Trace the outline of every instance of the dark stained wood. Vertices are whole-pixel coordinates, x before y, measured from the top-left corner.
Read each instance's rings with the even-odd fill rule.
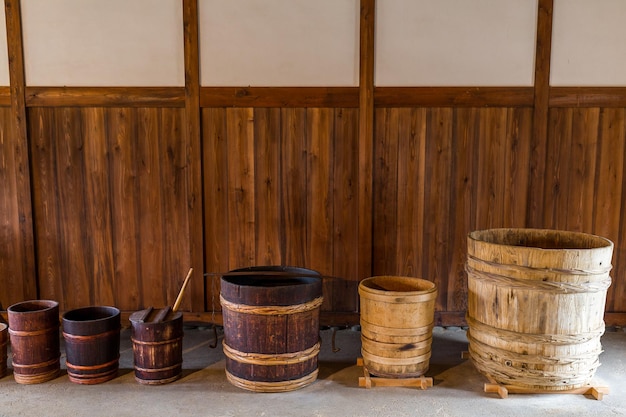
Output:
[[[374,100],[376,108],[383,107],[533,107],[533,87],[527,87],[377,87],[374,91]]]
[[[356,274],[359,280],[372,275],[372,244],[373,240],[372,221],[374,198],[373,184],[374,154],[374,85],[375,55],[375,28],[376,0],[361,0],[360,5],[359,36],[359,96],[358,147],[358,167],[357,194],[358,210],[357,239],[358,245]]]
[[[550,87],[549,107],[608,107],[617,108],[626,107],[626,87]]]
[[[0,147],[2,151],[0,158],[0,178],[6,186],[0,198],[0,205],[3,209],[0,219],[6,226],[1,233],[0,240],[11,243],[2,244],[2,248],[10,251],[0,255],[0,273],[3,277],[1,286],[7,289],[0,289],[0,302],[7,304],[28,299],[36,298],[38,292],[35,265],[35,242],[33,226],[27,124],[27,119],[24,98],[25,79],[20,0],[5,0],[5,10],[10,87],[10,102],[4,104],[10,104],[10,114],[3,113],[0,129]],[[16,283],[5,284],[7,280],[14,281]]]
[[[118,107],[122,106],[131,107],[185,107],[185,93],[183,88],[179,87],[26,87],[26,107],[62,107],[67,106],[90,107]]]
[[[188,213],[188,217],[184,219],[188,228],[189,240],[189,267],[193,267],[196,275],[191,282],[189,294],[182,305],[183,309],[199,310],[206,308],[204,301],[204,285],[200,275],[204,269],[203,246],[202,161],[202,140],[201,131],[199,41],[198,0],[183,0],[184,53],[185,87],[185,118],[184,129],[181,125],[180,133],[185,139],[185,145],[180,154],[185,156],[184,160],[180,160],[179,171],[177,178],[181,181],[177,186],[185,187],[187,191],[186,201],[175,200],[185,204],[178,208],[184,213]],[[180,143],[175,135],[170,137],[168,142],[173,144]]]
[[[297,107],[358,107],[359,99],[359,89],[355,87],[201,87],[200,92],[200,107],[278,107],[282,108]]]
[[[544,198],[543,183],[547,165],[545,159],[548,129],[550,63],[552,36],[553,0],[538,0],[538,16],[535,60],[533,129],[531,139],[531,154],[529,170],[529,185],[531,192],[528,202],[527,217],[527,227],[545,227],[542,223]]]
[[[530,165],[531,151],[531,142],[533,119],[533,109],[528,108],[507,109],[506,144],[504,163],[505,191],[503,212],[503,224],[513,228],[521,228],[526,226],[526,211],[528,206],[529,192],[529,180],[528,169]]]

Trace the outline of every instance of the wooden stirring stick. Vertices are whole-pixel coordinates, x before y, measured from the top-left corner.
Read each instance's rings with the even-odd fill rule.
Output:
[[[190,278],[194,268],[190,268],[188,273],[184,281],[173,307],[172,308],[172,312],[176,312],[180,306],[182,300],[182,296],[184,292]]]

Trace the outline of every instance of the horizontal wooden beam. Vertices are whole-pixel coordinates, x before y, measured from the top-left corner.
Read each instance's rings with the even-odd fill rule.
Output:
[[[534,87],[377,87],[374,92],[375,107],[533,107]]]
[[[10,87],[0,87],[0,106],[6,107],[10,107],[11,106],[11,102]]]
[[[185,87],[26,87],[26,107],[62,107],[66,106],[93,107],[185,107]]]
[[[549,107],[626,107],[626,87],[553,87],[550,90]]]
[[[359,107],[359,87],[354,87],[202,87],[200,91],[200,107],[334,107],[355,108]]]

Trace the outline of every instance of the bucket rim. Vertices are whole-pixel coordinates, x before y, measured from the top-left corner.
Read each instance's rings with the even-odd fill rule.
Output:
[[[64,313],[62,319],[64,323],[83,323],[87,322],[91,323],[95,323],[109,320],[116,317],[116,316],[120,316],[120,311],[118,308],[111,306],[88,306],[70,310]],[[91,318],[83,319],[72,319],[71,316],[75,314],[79,315],[86,312],[96,312],[96,310],[108,314],[102,317],[90,319]]]
[[[58,308],[59,304],[56,300],[38,299],[34,300],[28,300],[20,302],[13,304],[7,308],[7,313],[18,314],[34,314],[49,311],[53,309]],[[30,304],[33,305],[37,305],[41,307],[41,308],[30,310],[20,310],[20,308]]]
[[[397,275],[376,275],[378,276],[373,276],[363,279],[359,284],[359,292],[364,291],[370,293],[384,295],[388,295],[392,294],[402,296],[422,295],[432,293],[437,291],[437,285],[433,282],[423,278],[414,277]],[[377,280],[386,279],[389,278],[397,278],[405,281],[414,280],[429,287],[427,289],[421,290],[398,291],[373,288],[367,285],[373,283]]]
[[[498,247],[524,248],[530,250],[534,250],[552,252],[565,251],[598,251],[610,249],[614,248],[614,243],[609,239],[599,235],[583,232],[556,229],[542,228],[490,228],[476,230],[469,232],[467,236],[469,240],[485,245],[492,245]],[[548,236],[561,236],[576,237],[587,240],[595,244],[591,246],[578,245],[569,247],[542,247],[538,245],[534,245],[514,244],[503,241],[489,240],[484,238],[489,237],[501,237],[510,234],[531,236],[545,234]]]

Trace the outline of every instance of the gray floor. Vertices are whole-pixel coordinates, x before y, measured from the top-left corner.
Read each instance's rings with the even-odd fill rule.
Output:
[[[226,379],[224,372],[224,357],[220,347],[211,350],[212,332],[206,328],[186,326],[184,342],[184,370],[182,379],[164,386],[146,386],[135,383],[132,367],[132,350],[128,329],[122,332],[121,360],[119,376],[113,380],[99,385],[87,386],[71,383],[65,373],[53,381],[36,385],[16,384],[11,373],[0,381],[0,416],[134,416],[393,416],[617,416],[626,415],[626,332],[622,329],[609,329],[602,339],[604,351],[594,383],[610,387],[610,393],[599,402],[588,396],[559,394],[511,395],[506,400],[483,392],[484,378],[475,369],[471,362],[461,359],[461,353],[467,349],[465,331],[458,328],[435,328],[433,332],[433,354],[427,376],[434,377],[434,387],[424,390],[407,387],[375,387],[371,389],[359,388],[358,379],[363,369],[355,365],[360,349],[360,334],[357,329],[343,329],[336,332],[336,346],[342,350],[336,353],[331,352],[332,330],[322,330],[322,350],[319,356],[319,377],[316,382],[300,390],[286,393],[253,393],[234,387]]]

